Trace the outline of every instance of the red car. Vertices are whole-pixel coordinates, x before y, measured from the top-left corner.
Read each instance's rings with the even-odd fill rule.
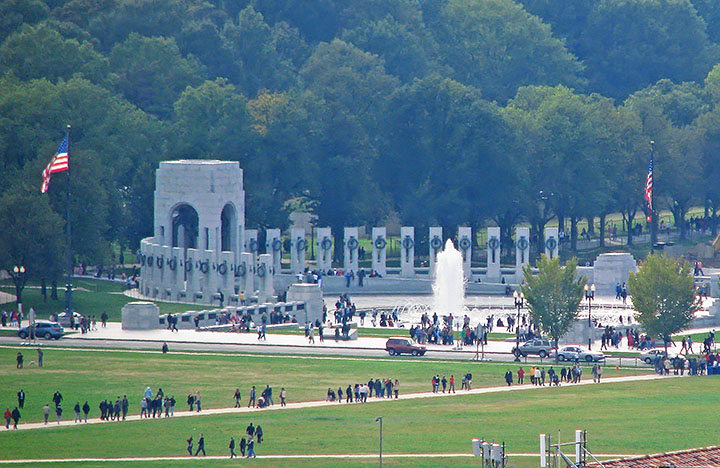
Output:
[[[423,355],[426,353],[426,347],[416,343],[409,338],[401,337],[390,337],[386,343],[386,349],[391,356],[395,355],[399,355],[403,353],[410,354],[414,356]]]

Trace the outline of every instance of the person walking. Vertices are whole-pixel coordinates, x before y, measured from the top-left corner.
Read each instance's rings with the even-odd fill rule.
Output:
[[[63,410],[61,405],[58,404],[56,407],[56,412],[58,426],[60,424]]]
[[[90,409],[90,407],[87,400],[84,404],[82,407],[83,412],[84,416],[84,422],[87,423],[88,416]]]
[[[56,391],[53,395],[53,401],[56,407],[61,404],[61,403],[63,400],[62,394],[58,391]]]
[[[449,381],[448,393],[455,393],[455,382],[454,375],[451,375]]]
[[[195,394],[195,402],[197,410],[197,412],[200,412],[201,410],[201,396],[199,391],[196,391]]]
[[[44,352],[41,348],[37,348],[37,355],[38,363],[38,367],[43,367],[43,364]]]
[[[253,439],[250,439],[247,444],[247,457],[245,458],[255,458],[256,456],[254,449],[255,443]]]
[[[18,352],[16,356],[16,368],[21,369],[23,368],[23,364],[24,360],[23,354],[20,352]]]
[[[250,391],[248,408],[251,407],[255,407],[256,405],[256,390],[254,385],[253,385]]]
[[[597,374],[597,383],[600,383],[602,375],[603,370],[602,366],[598,365]]]
[[[231,437],[229,445],[230,453],[230,457],[231,459],[236,457],[237,456],[235,453],[235,441],[233,437]]]
[[[395,379],[393,386],[394,393],[395,397],[395,399],[398,399],[399,391],[399,383],[398,379]],[[454,379],[451,375],[451,379],[453,383],[453,394],[454,392]]]
[[[518,385],[520,385],[524,383],[524,376],[525,372],[522,367],[520,367],[517,372],[517,381]]]
[[[251,422],[247,427],[246,429],[246,433],[249,437],[249,440],[252,440],[254,436],[255,432],[255,428]]]
[[[45,407],[44,405],[42,412],[43,410],[44,424],[47,425],[48,423],[48,421],[50,412],[50,408],[48,403],[46,403]]]
[[[308,336],[309,344],[315,344],[314,335],[314,327],[311,325],[309,328],[309,332]]]
[[[255,433],[256,439],[258,444],[262,443],[263,439],[263,435],[264,435],[262,427],[259,425],[257,425],[256,428]]]
[[[286,406],[286,391],[284,387],[282,387],[280,392],[281,406],[282,407]]]
[[[193,454],[193,438],[191,435],[187,440],[187,450],[190,456],[194,455]]]
[[[22,388],[17,394],[18,403],[18,407],[21,409],[23,409],[24,408],[25,394],[24,390]]]
[[[200,438],[198,440],[197,449],[194,456],[198,456],[202,450],[203,456],[206,456],[204,436],[201,432]]]
[[[239,408],[240,407],[241,393],[239,389],[240,388],[236,388],[234,395],[235,403],[235,408]]]
[[[508,369],[505,374],[505,380],[508,386],[511,386],[513,382],[513,377],[512,372]]]
[[[82,422],[81,413],[81,408],[79,402],[76,402],[76,404],[73,409],[74,409],[74,415],[75,413],[74,421],[75,423]]]
[[[13,429],[17,429],[17,426],[19,421],[21,417],[19,409],[15,407],[11,414],[13,422]]]
[[[247,442],[245,437],[242,437],[240,443],[240,448],[241,456],[244,457],[245,457],[246,453],[246,448]]]
[[[12,418],[12,413],[7,406],[6,409],[4,413],[4,417],[6,422],[6,429],[9,429],[11,420]]]

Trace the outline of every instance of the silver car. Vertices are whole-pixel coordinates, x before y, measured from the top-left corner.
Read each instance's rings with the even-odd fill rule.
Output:
[[[559,348],[556,354],[559,361],[576,361],[597,362],[605,360],[605,354],[599,351],[591,351],[579,345],[568,345]]]
[[[524,343],[518,347],[514,347],[512,351],[515,356],[522,357],[532,354],[538,355],[540,358],[544,358],[550,355],[553,348],[549,341],[544,339],[533,339]]]

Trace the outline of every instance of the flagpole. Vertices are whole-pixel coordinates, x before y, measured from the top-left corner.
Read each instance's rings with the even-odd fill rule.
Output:
[[[654,254],[655,246],[657,239],[657,221],[654,196],[655,190],[655,172],[656,164],[654,159],[655,149],[655,144],[654,140],[650,140],[652,168],[653,186],[650,195],[650,199],[649,216],[651,217],[650,224],[650,252]]]
[[[70,314],[73,310],[72,287],[71,281],[72,275],[72,263],[71,230],[70,204],[71,190],[71,172],[68,164],[66,183],[66,198],[65,202],[66,212],[66,244],[66,263],[68,268],[67,275],[65,298],[65,310]],[[67,141],[68,160],[69,162],[70,146],[70,141],[69,137],[71,128],[71,125],[67,125],[67,131],[66,135]],[[70,316],[71,323],[72,325],[72,316]]]

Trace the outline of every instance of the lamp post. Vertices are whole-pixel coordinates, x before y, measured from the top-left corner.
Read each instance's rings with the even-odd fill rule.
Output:
[[[520,362],[519,341],[520,312],[524,302],[524,294],[516,290],[513,294],[515,306],[517,309],[517,320],[515,325],[516,329],[516,353],[515,362]]]
[[[592,300],[594,299],[595,289],[595,284],[588,285],[587,283],[584,287],[585,297],[588,302],[588,350],[591,350],[592,336],[591,308]]]
[[[379,436],[380,434],[379,443],[379,464],[380,468],[382,468],[382,458],[383,436],[383,417],[381,416],[377,417],[375,421],[380,423],[379,428]]]
[[[26,271],[25,267],[21,265],[19,266],[15,265],[12,269],[12,277],[15,287],[17,300],[18,316],[22,311],[22,292],[26,282]]]

